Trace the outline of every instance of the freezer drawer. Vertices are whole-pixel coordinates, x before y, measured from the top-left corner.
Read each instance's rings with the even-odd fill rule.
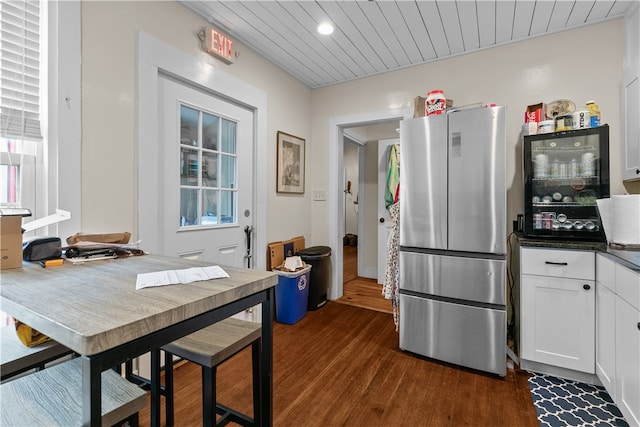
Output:
[[[496,310],[456,304],[400,294],[400,349],[447,362],[504,376],[506,372],[506,311]]]
[[[506,305],[506,261],[504,260],[450,256],[417,252],[400,251],[400,289],[420,293],[489,304]]]

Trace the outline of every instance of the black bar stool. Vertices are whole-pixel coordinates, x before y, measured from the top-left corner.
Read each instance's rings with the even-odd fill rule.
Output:
[[[203,426],[223,426],[230,422],[234,422],[243,426],[258,426],[260,418],[260,362],[261,324],[232,318],[228,318],[173,342],[161,348],[165,353],[165,387],[155,386],[160,380],[160,349],[152,351],[151,358],[151,419],[152,426],[160,424],[160,394],[165,395],[166,426],[174,426],[173,377],[173,355],[200,365],[202,369]],[[249,417],[217,402],[216,397],[216,367],[250,345],[252,346],[253,418]],[[216,421],[216,414],[223,416]]]

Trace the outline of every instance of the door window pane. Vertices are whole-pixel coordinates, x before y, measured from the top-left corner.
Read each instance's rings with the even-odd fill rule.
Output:
[[[236,157],[222,154],[221,157],[221,187],[230,189],[235,188],[236,174]]]
[[[202,166],[203,164],[202,175],[202,187],[217,187],[217,164],[218,154],[210,152],[203,151],[202,155],[203,159]]]
[[[218,144],[218,126],[219,118],[216,116],[207,113],[203,113],[203,148],[210,150],[217,150]]]
[[[181,157],[180,163],[181,167],[181,177],[180,181],[181,185],[186,185],[193,186],[197,185],[198,171],[198,151],[189,148],[181,147],[180,155]]]
[[[221,223],[236,223],[236,197],[237,193],[234,191],[220,191],[221,195]]]
[[[209,227],[224,224],[237,224],[237,191],[238,161],[236,155],[237,144],[236,137],[237,123],[208,112],[198,110],[192,107],[180,105],[180,227],[205,226]]]
[[[180,191],[180,226],[189,226],[198,224],[197,217],[198,219],[198,196],[199,190],[182,188]]]
[[[199,112],[194,109],[183,105],[180,109],[181,118],[181,126],[180,143],[184,145],[197,146],[198,134],[198,126]]]
[[[213,225],[218,224],[217,202],[218,192],[217,190],[204,190],[203,193],[203,201],[202,199],[203,212],[201,224],[204,225]]]
[[[221,151],[232,154],[236,154],[236,123],[222,118],[222,146]]]

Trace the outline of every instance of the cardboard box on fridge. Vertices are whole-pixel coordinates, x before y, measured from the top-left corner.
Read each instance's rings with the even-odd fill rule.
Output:
[[[420,117],[424,117],[425,115],[425,103],[426,99],[427,98],[418,96],[419,97],[414,98],[414,113],[413,117],[415,118]],[[449,99],[446,99],[446,107],[448,108],[452,108],[453,106],[453,100]]]
[[[31,216],[31,212],[27,209],[22,209],[4,208],[0,210],[0,270],[18,268],[22,267],[23,256],[22,255],[22,217],[26,217]]]

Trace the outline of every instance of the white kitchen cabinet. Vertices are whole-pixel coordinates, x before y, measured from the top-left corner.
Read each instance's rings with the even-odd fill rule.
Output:
[[[623,61],[623,77],[622,82],[624,129],[624,151],[622,157],[622,164],[623,180],[635,180],[640,179],[640,123],[638,119],[640,115],[640,8],[636,7],[635,11],[625,18],[625,47]]]
[[[616,264],[616,289],[617,293],[616,302],[616,396],[614,400],[630,425],[640,425],[640,274],[628,269],[620,264]]]
[[[614,400],[616,399],[616,325],[615,262],[600,254],[596,254],[596,261],[596,374],[598,378]]]
[[[542,248],[522,247],[521,252],[521,353],[522,365],[527,366],[529,361],[554,367],[564,368],[589,374],[595,374],[595,253],[591,251],[563,250]]]

